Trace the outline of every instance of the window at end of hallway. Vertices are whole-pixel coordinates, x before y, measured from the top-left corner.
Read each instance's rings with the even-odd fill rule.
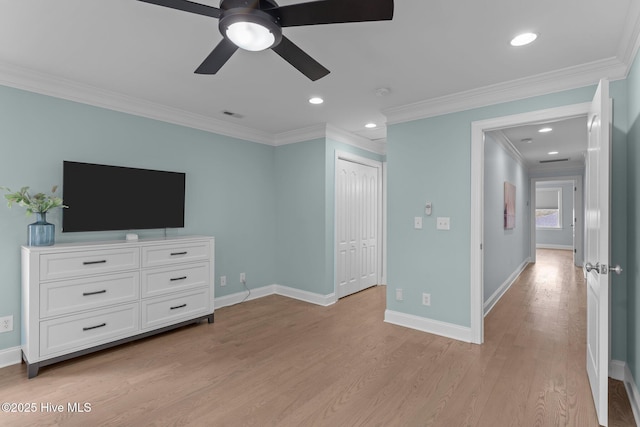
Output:
[[[536,190],[536,229],[562,229],[562,188],[540,188]]]

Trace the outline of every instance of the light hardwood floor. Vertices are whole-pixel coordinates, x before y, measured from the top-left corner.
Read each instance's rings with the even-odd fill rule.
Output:
[[[485,344],[480,347],[384,323],[385,287],[376,287],[346,298],[331,307],[320,307],[275,295],[217,310],[215,324],[204,323],[41,369],[40,376],[28,381],[24,364],[0,369],[0,402],[37,403],[38,413],[14,414],[0,413],[1,426],[158,426],[181,425],[208,426],[403,426],[597,426],[585,370],[585,291],[580,271],[572,267],[569,251],[539,251],[537,264],[529,267],[485,319]],[[612,381],[610,407],[610,426],[635,425],[624,388]],[[91,412],[68,413],[68,402],[89,403]],[[48,403],[65,406],[62,413],[42,412],[41,405]]]

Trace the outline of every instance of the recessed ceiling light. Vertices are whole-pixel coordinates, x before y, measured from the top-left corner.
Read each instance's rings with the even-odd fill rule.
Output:
[[[523,143],[525,143],[529,144],[533,142],[532,138],[523,138],[525,139],[521,139],[522,144]]]
[[[557,151],[552,151],[547,153],[549,154],[547,155],[556,155],[560,153]]]
[[[372,129],[372,128],[376,128],[377,126],[377,124],[373,123],[367,123],[365,126],[365,128]]]
[[[537,39],[538,35],[534,33],[528,32],[529,33],[524,33],[520,34],[513,38],[510,42],[511,46],[518,47],[530,44],[531,43]]]
[[[388,96],[390,93],[391,92],[389,88],[383,87],[376,89],[375,92],[376,96],[381,97]]]
[[[544,127],[546,128],[542,128],[537,131],[540,133],[547,133],[552,131],[553,129],[549,127]]]
[[[317,105],[321,104],[325,101],[322,98],[318,97],[313,97],[309,99],[309,103]]]

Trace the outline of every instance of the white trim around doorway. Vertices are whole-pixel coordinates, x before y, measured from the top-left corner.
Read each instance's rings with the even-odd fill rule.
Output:
[[[385,184],[383,172],[386,165],[382,162],[341,150],[336,150],[334,158],[334,210],[333,214],[334,224],[333,237],[334,235],[333,250],[334,267],[333,269],[334,295],[338,296],[337,271],[337,188],[336,190],[337,181],[335,178],[338,160],[344,160],[372,167],[377,169],[378,189],[378,203],[377,246],[380,249],[377,258],[377,285],[382,284],[383,274],[383,270],[386,276],[386,239],[382,234],[387,230],[382,227],[384,222],[383,213],[386,212],[386,200],[383,191]]]
[[[484,300],[483,277],[483,235],[484,183],[484,134],[488,131],[509,127],[536,123],[536,122],[579,117],[588,114],[590,103],[581,103],[560,107],[472,122],[471,127],[471,200],[470,273],[470,303],[471,343],[482,344],[484,340]]]

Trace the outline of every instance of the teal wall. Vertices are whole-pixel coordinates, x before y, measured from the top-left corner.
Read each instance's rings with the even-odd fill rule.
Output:
[[[627,356],[626,360],[634,377],[636,384],[640,382],[640,173],[639,169],[640,161],[640,60],[638,55],[627,79],[628,107],[628,124],[629,130],[627,140],[628,147],[627,162],[628,185],[627,190],[628,202],[628,218],[627,243],[628,255],[626,260],[627,294]]]
[[[388,277],[387,309],[470,328],[470,205],[471,123],[476,121],[591,101],[596,87],[587,87],[429,118],[389,126],[387,150],[388,174]],[[611,95],[614,99],[612,202],[612,257],[626,263],[626,154],[626,81],[611,83]],[[621,360],[626,360],[626,284],[624,275],[612,278],[612,357]],[[425,222],[423,230],[413,230],[413,217],[422,215],[424,203],[428,200],[434,203],[433,218],[440,216],[451,216],[451,232],[438,232],[429,217]],[[433,304],[429,307],[420,305],[421,292],[431,292]],[[404,301],[398,303],[393,296],[394,288],[404,288]]]
[[[70,160],[186,172],[187,180],[185,229],[168,230],[169,235],[205,234],[216,236],[216,296],[242,292],[238,273],[246,271],[248,286],[255,287],[277,283],[274,243],[276,239],[275,220],[275,190],[274,147],[249,142],[152,120],[0,86],[0,185],[15,189],[27,185],[36,190],[47,191],[55,184],[62,184],[62,161]],[[0,315],[14,314],[14,332],[0,334],[0,350],[20,345],[20,245],[25,244],[27,224],[34,221],[36,217],[26,217],[23,208],[0,206]],[[56,225],[58,242],[74,241],[124,239],[124,232],[60,233],[60,210],[47,216]],[[139,231],[141,237],[162,236],[162,230]],[[220,274],[228,277],[228,286],[218,287]],[[157,206],[149,206],[150,212],[163,207],[160,199]],[[105,203],[118,203],[113,199]]]
[[[486,304],[494,294],[523,264],[531,256],[530,232],[531,228],[529,207],[530,195],[530,185],[527,171],[496,142],[491,133],[485,133],[484,157],[485,161],[484,178],[484,263],[483,273],[484,301]],[[516,188],[516,223],[513,229],[504,229],[504,185],[505,181],[513,184]]]
[[[378,161],[384,161],[383,156],[327,138],[280,146],[275,149],[276,197],[277,258],[278,284],[322,295],[329,295],[335,292],[335,155],[336,151],[346,152]]]
[[[278,252],[276,257],[279,276],[278,284],[324,295],[331,293],[325,268],[325,184],[325,139],[309,141],[277,147],[275,155],[276,183],[276,223]]]

